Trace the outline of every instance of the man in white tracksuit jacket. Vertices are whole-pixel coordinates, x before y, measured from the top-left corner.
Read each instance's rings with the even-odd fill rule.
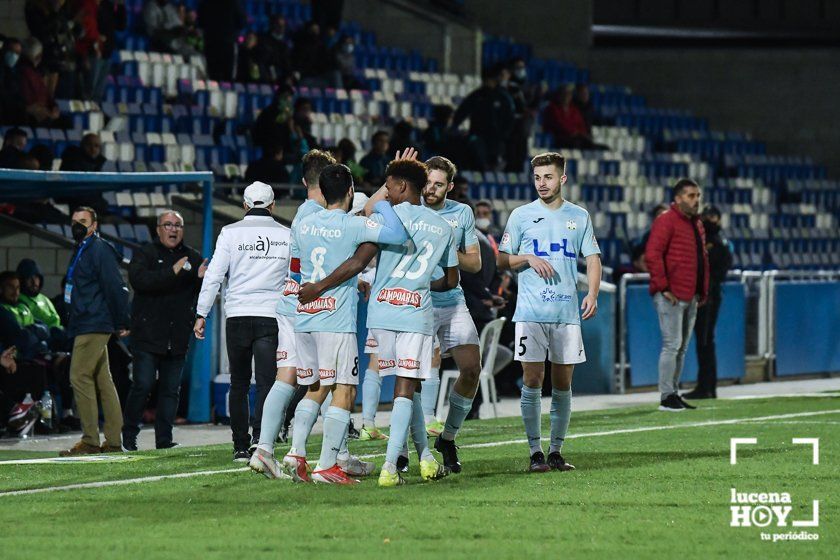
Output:
[[[197,338],[204,339],[205,319],[210,312],[223,281],[227,276],[228,284],[224,296],[226,319],[226,341],[231,380],[229,399],[229,410],[234,450],[234,461],[247,462],[250,458],[249,446],[258,440],[263,404],[275,378],[276,351],[278,346],[278,326],[276,310],[289,269],[290,229],[274,220],[271,214],[274,204],[274,195],[271,186],[257,181],[246,188],[244,195],[245,219],[223,227],[216,242],[214,253],[204,277],[197,305],[197,316],[194,329]],[[249,417],[248,394],[250,386],[252,357],[253,358],[257,389],[257,397],[253,427],[253,441],[249,431]]]

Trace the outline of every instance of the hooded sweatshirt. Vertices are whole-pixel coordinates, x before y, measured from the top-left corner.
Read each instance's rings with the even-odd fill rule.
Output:
[[[26,280],[31,277],[36,276],[40,279],[41,286],[43,286],[43,275],[35,261],[31,259],[22,259],[17,268],[17,273],[20,278],[21,284],[21,292],[19,301],[28,308],[35,320],[43,323],[52,328],[61,326],[60,318],[52,302],[43,294],[39,291],[34,293],[29,293],[26,287]]]

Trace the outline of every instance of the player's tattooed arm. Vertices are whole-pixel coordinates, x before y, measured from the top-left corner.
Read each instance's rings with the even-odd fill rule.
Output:
[[[459,268],[465,272],[472,273],[476,273],[480,272],[482,265],[480,250],[480,246],[477,244],[466,247],[464,252],[458,251]]]
[[[353,256],[339,266],[329,275],[320,281],[313,283],[306,283],[301,286],[298,295],[299,302],[304,305],[310,303],[319,297],[326,291],[359,274],[376,255],[379,250],[377,244],[367,242],[359,245],[356,250]]]
[[[443,269],[444,273],[442,277],[431,282],[430,286],[430,290],[436,292],[444,292],[453,289],[458,286],[460,278],[458,267],[448,267]]]

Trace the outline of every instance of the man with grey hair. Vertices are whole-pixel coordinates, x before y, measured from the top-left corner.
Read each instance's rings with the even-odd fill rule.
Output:
[[[134,356],[133,383],[125,404],[123,435],[123,447],[131,452],[137,449],[137,438],[146,402],[158,377],[157,407],[155,418],[155,445],[158,449],[174,447],[172,431],[179,400],[182,372],[191,336],[197,298],[207,266],[197,251],[183,243],[184,231],[184,220],[181,214],[173,210],[164,210],[157,218],[157,239],[145,245],[134,253],[129,269],[129,281],[135,293],[132,312],[132,351]]]

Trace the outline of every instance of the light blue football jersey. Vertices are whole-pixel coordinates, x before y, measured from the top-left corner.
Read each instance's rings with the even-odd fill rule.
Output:
[[[321,211],[301,219],[294,230],[293,236],[300,260],[302,283],[317,282],[326,277],[352,256],[360,244],[366,242],[377,242],[383,227],[380,222],[362,217],[348,215],[345,211],[337,209]],[[295,332],[321,332],[356,333],[358,296],[357,291],[357,277],[353,277],[327,291],[314,301],[306,305],[298,304],[296,309]]]
[[[433,334],[434,318],[430,293],[430,283],[435,267],[457,267],[458,261],[452,227],[435,212],[425,207],[405,202],[393,207],[408,232],[409,240],[403,246],[383,245],[379,254],[376,274],[368,306],[367,327],[404,332],[414,332],[429,335]]]
[[[520,322],[580,324],[577,290],[577,255],[588,256],[601,253],[593,231],[590,216],[586,210],[568,201],[556,210],[549,209],[539,199],[526,205],[516,208],[510,215],[498,250],[513,255],[536,255],[551,263],[555,271],[554,277],[548,280],[543,279],[530,267],[521,270],[518,276],[519,289],[513,321]]]
[[[478,244],[478,239],[475,232],[475,221],[473,211],[468,205],[446,199],[443,207],[439,210],[430,209],[446,220],[452,227],[455,245],[458,251],[463,251],[467,248]],[[431,292],[433,307],[448,307],[457,305],[465,302],[464,293],[459,283],[458,287],[445,292]],[[437,266],[432,278],[437,279],[443,276],[443,269]]]
[[[283,296],[278,303],[276,311],[280,315],[294,318],[296,314],[296,310],[298,302],[297,297],[298,296],[299,284],[288,275],[283,290]],[[297,258],[294,232],[300,220],[308,216],[325,209],[325,208],[313,200],[308,199],[299,206],[291,225],[290,256],[293,258]]]

